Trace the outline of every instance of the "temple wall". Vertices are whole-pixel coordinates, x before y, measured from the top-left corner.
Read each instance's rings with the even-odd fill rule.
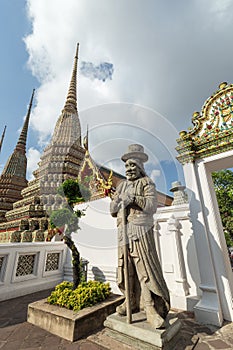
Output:
[[[116,219],[111,217],[109,209],[110,201],[109,196],[98,200],[93,201],[78,206],[79,209],[86,208],[86,215],[82,217],[79,224],[80,228],[78,232],[73,234],[73,238],[80,252],[81,256],[89,261],[88,268],[88,278],[91,279],[95,278],[108,281],[110,281],[113,292],[120,293],[120,292],[116,284],[117,251],[117,240]]]
[[[67,249],[65,244],[61,242],[50,243],[18,243],[4,244],[0,245],[0,301],[13,298],[54,287],[63,280],[63,269],[66,257],[66,253]]]
[[[198,287],[200,280],[197,257],[188,204],[158,208],[155,218],[154,232],[156,245],[164,276],[170,292],[172,307],[177,309],[192,310],[199,299],[201,293]],[[70,252],[62,242],[32,243],[13,243],[0,245],[0,300],[8,299],[48,288],[52,288],[63,280],[72,280],[72,268]],[[86,214],[80,221],[80,229],[77,233],[73,233],[73,238],[83,259],[88,260],[88,279],[97,279],[110,282],[113,292],[121,294],[116,284],[117,272],[117,234],[116,219],[111,217],[109,210],[110,199],[106,197],[89,203],[81,204]]]

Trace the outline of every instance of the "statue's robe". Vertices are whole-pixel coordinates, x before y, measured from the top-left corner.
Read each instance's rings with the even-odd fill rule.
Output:
[[[129,193],[133,201],[126,207],[126,221],[127,225],[126,229],[129,245],[130,259],[132,260],[136,270],[137,279],[143,279],[153,298],[156,310],[164,319],[170,308],[170,301],[169,292],[163,276],[155,245],[153,229],[154,222],[153,215],[157,209],[157,195],[154,183],[146,176],[133,181],[126,180],[120,183],[117,188],[110,206],[111,215],[117,217],[118,235],[118,285],[124,294],[125,289],[124,276],[123,267],[124,269],[123,242],[123,211],[119,205],[119,195],[123,193]]]

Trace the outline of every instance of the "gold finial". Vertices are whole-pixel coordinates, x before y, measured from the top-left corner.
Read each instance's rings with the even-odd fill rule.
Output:
[[[65,105],[63,111],[74,113],[78,112],[77,111],[77,95],[76,91],[77,79],[77,65],[79,48],[79,44],[78,42],[76,49],[76,53],[75,55],[73,69],[70,84],[66,100]]]
[[[180,138],[184,138],[187,134],[188,133],[184,130],[180,131],[179,134]]]
[[[193,112],[193,116],[192,114],[193,118],[194,118],[198,117],[200,114],[198,111]]]
[[[227,86],[227,82],[223,82],[219,84],[219,88],[220,90],[225,88]]]

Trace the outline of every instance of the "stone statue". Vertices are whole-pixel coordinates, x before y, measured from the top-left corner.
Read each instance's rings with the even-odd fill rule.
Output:
[[[155,185],[145,172],[143,163],[148,160],[148,156],[144,152],[144,148],[140,145],[134,144],[129,146],[128,151],[121,159],[125,162],[126,174],[127,180],[121,182],[118,186],[114,195],[110,206],[110,210],[113,217],[117,217],[118,235],[118,285],[120,289],[126,297],[125,302],[116,308],[117,313],[122,316],[126,315],[127,308],[126,277],[124,273],[124,254],[123,235],[125,232],[128,246],[127,250],[128,260],[125,265],[128,266],[128,271],[130,308],[132,313],[138,312],[141,309],[145,309],[147,320],[154,328],[161,328],[165,327],[165,320],[170,308],[170,301],[169,292],[162,274],[162,269],[157,254],[154,240],[153,229],[153,215],[156,211],[157,207],[157,201]],[[126,224],[124,230],[123,220]]]

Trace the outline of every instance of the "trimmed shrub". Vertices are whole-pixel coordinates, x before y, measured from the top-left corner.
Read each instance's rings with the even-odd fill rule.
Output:
[[[105,283],[97,281],[92,281],[84,282],[80,283],[78,287],[73,291],[73,283],[65,281],[56,286],[55,289],[47,299],[48,303],[58,305],[70,309],[74,311],[78,311],[86,307],[92,306],[106,299],[110,294],[111,289],[109,283]]]

